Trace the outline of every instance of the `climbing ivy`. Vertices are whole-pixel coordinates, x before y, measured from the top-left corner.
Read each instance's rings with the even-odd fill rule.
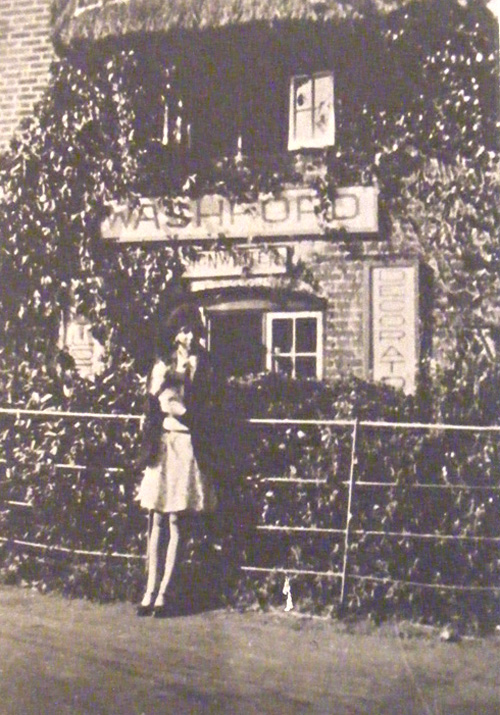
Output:
[[[378,183],[385,234],[377,247],[381,253],[419,256],[434,272],[435,313],[439,328],[457,331],[497,321],[498,278],[496,236],[498,177],[495,130],[497,81],[494,25],[480,2],[464,6],[432,0],[409,4],[389,15],[366,12],[356,19],[319,22],[277,20],[273,26],[251,25],[199,32],[196,44],[188,34],[109,38],[86,48],[83,43],[67,47],[53,65],[48,91],[22,132],[17,135],[0,166],[0,233],[2,237],[0,319],[5,340],[2,358],[11,366],[25,359],[37,369],[54,361],[61,314],[72,304],[78,313],[89,318],[97,337],[108,347],[108,361],[125,349],[137,369],[144,370],[143,349],[150,344],[156,321],[180,290],[185,252],[173,243],[151,246],[114,246],[99,239],[99,227],[112,200],[136,202],[140,194],[162,195],[166,203],[217,191],[239,201],[251,201],[261,194],[277,193],[284,184],[307,182],[318,191],[318,209],[329,235],[328,214],[338,185]],[[288,100],[289,73],[335,67],[336,84],[337,146],[308,154],[285,152],[286,117],[280,115]],[[183,131],[194,120],[192,152],[161,142],[163,106],[183,96]],[[240,150],[222,141],[223,132],[234,142],[241,131]]]

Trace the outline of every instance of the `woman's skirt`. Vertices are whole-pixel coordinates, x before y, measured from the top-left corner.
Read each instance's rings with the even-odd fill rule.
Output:
[[[137,499],[143,508],[165,513],[189,511],[199,512],[215,510],[216,502],[215,491],[207,476],[200,471],[194,455],[190,432],[165,431],[162,435],[159,457],[156,465],[145,469],[144,475],[138,491]]]

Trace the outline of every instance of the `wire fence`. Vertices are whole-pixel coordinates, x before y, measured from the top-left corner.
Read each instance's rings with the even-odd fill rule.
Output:
[[[361,490],[377,489],[386,490],[398,486],[398,481],[383,481],[357,478],[357,467],[361,449],[359,437],[361,430],[449,432],[496,436],[500,433],[500,426],[423,423],[410,423],[362,420],[249,419],[249,425],[279,429],[285,427],[305,428],[309,427],[348,430],[350,442],[349,462],[346,479],[335,481],[347,489],[346,509],[341,526],[319,526],[300,524],[275,524],[257,523],[254,528],[256,533],[308,534],[333,535],[342,539],[341,568],[335,569],[288,568],[278,565],[241,564],[241,570],[250,574],[282,574],[286,576],[337,579],[340,583],[340,602],[344,601],[348,582],[370,582],[375,584],[398,585],[412,588],[462,592],[479,592],[500,593],[500,584],[492,585],[473,584],[467,585],[393,578],[374,574],[353,573],[350,569],[350,553],[353,539],[360,537],[422,541],[435,544],[468,542],[482,544],[500,544],[500,535],[455,534],[430,532],[422,533],[403,527],[399,530],[359,528],[352,528],[354,497]],[[95,413],[9,408],[0,408],[0,415],[15,419],[10,428],[14,430],[21,419],[32,418],[43,420],[83,420],[130,423],[139,428],[142,423],[142,416],[135,414]],[[144,558],[135,554],[56,546],[0,535],[0,542],[22,548],[87,556],[126,559]],[[500,484],[430,483],[415,481],[408,486],[413,490],[448,491],[495,493],[500,491]],[[309,478],[268,475],[259,477],[260,481],[302,486],[307,489],[329,484],[328,478]],[[6,499],[3,504],[10,509],[31,509],[31,502]],[[86,470],[86,464],[58,463],[54,464],[57,470]],[[101,467],[106,473],[121,473],[124,467]],[[7,453],[3,461],[7,473],[13,466]]]

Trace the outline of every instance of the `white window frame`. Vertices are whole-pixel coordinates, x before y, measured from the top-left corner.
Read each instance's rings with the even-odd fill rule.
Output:
[[[307,75],[296,75],[291,78],[290,83],[289,120],[288,149],[291,151],[300,149],[315,148],[323,148],[335,145],[335,123],[334,100],[335,95],[334,88],[334,79],[332,71],[326,71]],[[332,129],[329,137],[322,135],[314,136],[314,114],[317,108],[315,105],[315,84],[317,79],[329,78],[331,81],[331,114],[330,118]],[[296,91],[297,83],[311,80],[312,86],[311,119],[311,136],[307,138],[297,136],[296,127],[297,109],[295,105]]]
[[[265,314],[265,326],[264,335],[266,355],[266,368],[269,372],[273,371],[273,357],[278,353],[274,353],[272,349],[272,324],[274,319],[288,319],[294,321],[293,334],[292,349],[290,353],[279,353],[285,357],[291,357],[293,362],[292,373],[292,377],[296,377],[295,362],[297,357],[316,357],[316,379],[321,380],[323,377],[323,313],[320,311],[287,311],[285,312],[269,312]],[[296,333],[295,326],[296,320],[301,318],[312,318],[316,319],[317,330],[316,341],[316,349],[315,353],[297,353],[295,349]]]
[[[163,121],[161,142],[163,146],[174,145],[183,147],[189,149],[191,148],[191,124],[186,122],[183,113],[183,103],[182,99],[178,99],[175,103],[170,102],[167,100],[164,105],[163,112]],[[170,113],[175,120],[172,127],[171,122]],[[174,108],[171,107],[175,104]]]

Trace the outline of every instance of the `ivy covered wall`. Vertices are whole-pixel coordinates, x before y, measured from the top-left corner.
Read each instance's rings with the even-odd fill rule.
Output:
[[[477,3],[466,9],[457,4],[433,0],[423,3],[415,3],[398,12],[349,20],[316,22],[283,19],[270,25],[259,23],[173,34],[134,35],[104,40],[100,46],[104,56],[119,47],[134,50],[138,71],[131,80],[137,111],[136,141],[144,146],[143,184],[160,192],[168,189],[172,180],[172,166],[182,166],[179,187],[192,172],[210,176],[212,159],[236,154],[238,147],[252,159],[252,177],[265,167],[270,171],[291,171],[295,165],[287,153],[289,87],[291,76],[333,70],[335,86],[336,146],[318,158],[329,167],[332,178],[342,184],[372,181],[372,165],[381,148],[405,148],[451,161],[458,155],[474,158],[480,147],[495,148],[498,93],[496,66],[496,28],[490,14]],[[180,99],[183,125],[190,126],[190,152],[161,146],[165,106],[168,102],[172,121]],[[211,177],[225,185],[224,176]]]
[[[144,373],[156,323],[180,290],[184,248],[174,244],[117,247],[101,242],[98,229],[111,199],[135,201],[140,193],[161,194],[173,210],[182,211],[183,199],[215,190],[244,200],[293,182],[311,181],[318,193],[319,211],[327,213],[338,185],[378,183],[382,229],[379,241],[360,244],[326,228],[327,238],[338,242],[339,260],[366,260],[370,255],[418,258],[431,269],[437,355],[456,355],[457,340],[473,340],[478,327],[497,328],[498,249],[497,245],[498,181],[496,140],[497,64],[495,22],[480,2],[462,3],[431,0],[409,4],[393,13],[358,12],[347,19],[284,19],[208,29],[108,37],[87,46],[81,38],[62,48],[45,98],[2,160],[0,230],[3,246],[0,270],[2,285],[1,308],[7,393],[14,400],[20,365],[25,360],[37,370],[59,370],[56,344],[61,315],[73,299],[78,313],[89,318],[112,363],[124,350],[139,372]],[[337,142],[334,148],[301,156],[283,151],[289,73],[332,68],[335,78]],[[182,94],[186,122],[192,122],[192,150],[190,154],[160,143],[158,135],[167,92]],[[237,154],[237,139],[242,136],[242,154]],[[327,171],[307,171],[312,164]]]

